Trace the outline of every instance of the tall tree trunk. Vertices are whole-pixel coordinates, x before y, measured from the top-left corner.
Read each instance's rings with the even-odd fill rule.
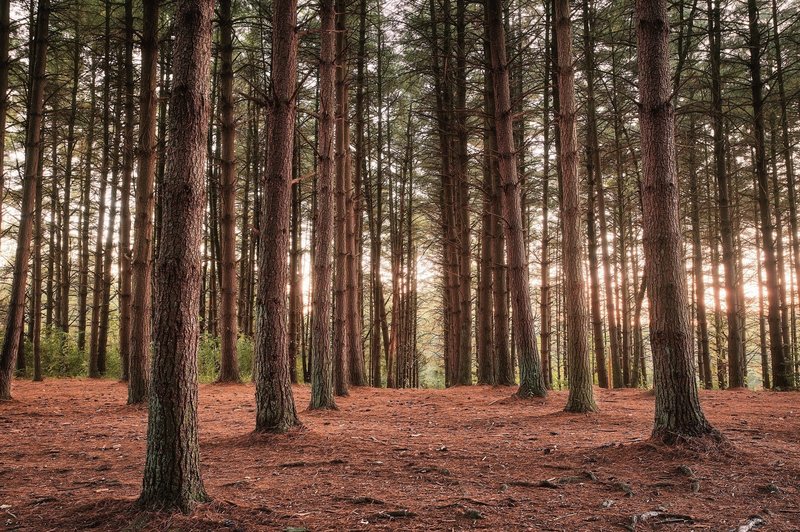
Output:
[[[521,205],[520,185],[517,177],[509,85],[508,65],[506,55],[505,31],[502,19],[502,3],[498,0],[487,0],[486,8],[488,12],[488,31],[490,36],[495,100],[495,117],[497,136],[497,150],[499,161],[499,175],[502,186],[502,200],[508,253],[509,279],[513,317],[514,336],[518,351],[520,368],[520,387],[517,393],[520,397],[544,397],[547,392],[541,372],[541,361],[537,351],[527,263],[525,252]]]
[[[591,368],[588,347],[586,324],[587,320],[586,303],[583,282],[583,265],[582,258],[583,242],[580,224],[581,220],[575,109],[574,76],[569,0],[556,0],[554,16],[558,55],[557,61],[559,100],[559,122],[560,144],[559,163],[561,170],[561,220],[563,237],[562,244],[567,342],[568,377],[570,391],[565,410],[571,412],[591,412],[597,409],[593,396]]]
[[[594,51],[595,44],[592,37],[591,18],[588,0],[583,0],[582,9],[585,74],[587,85],[586,161],[589,190],[588,213],[590,259],[593,263],[592,267],[592,312],[593,332],[599,382],[602,387],[608,387],[608,379],[604,343],[604,334],[600,309],[600,293],[599,268],[597,262],[597,229],[595,222],[599,222],[601,254],[603,265],[607,316],[611,349],[611,359],[613,386],[617,388],[623,385],[617,334],[616,318],[613,300],[613,295],[607,237],[607,228],[604,205],[604,188],[602,184],[602,176],[595,104],[594,74],[595,70]]]
[[[46,64],[49,35],[50,0],[38,0],[36,29],[34,34],[35,50],[33,61],[31,91],[28,106],[28,117],[26,131],[25,168],[22,199],[20,207],[20,221],[10,298],[0,359],[0,401],[11,399],[11,385],[23,326],[25,306],[25,298],[37,187],[37,178],[40,161],[42,118]]]
[[[552,67],[554,63],[554,57],[550,54],[553,29],[552,18],[552,1],[545,1],[545,50],[546,56],[544,68],[543,113],[543,158],[542,195],[541,250],[540,279],[540,318],[541,322],[540,339],[543,376],[548,389],[552,389],[552,360],[551,349],[552,323],[550,273],[551,264],[550,255],[550,228],[549,219],[550,187],[550,130],[551,126],[550,103]]]
[[[111,0],[104,0],[105,10],[105,24],[103,54],[103,91],[102,101],[106,103],[103,107],[103,150],[101,162],[98,216],[94,255],[93,289],[92,294],[89,348],[89,376],[93,378],[100,377],[99,365],[99,332],[103,292],[103,266],[104,262],[103,243],[106,212],[107,210],[106,195],[109,179],[109,168],[111,152],[111,97],[110,92],[111,88],[110,47],[111,34],[110,30],[111,18]]]
[[[466,39],[467,25],[466,20],[467,0],[456,0],[456,58],[455,79],[456,95],[454,105],[454,126],[455,130],[453,155],[455,159],[454,194],[453,208],[455,216],[458,271],[458,298],[459,308],[458,355],[456,385],[472,385],[472,365],[471,350],[472,313],[471,236],[468,172],[469,158],[468,152],[469,132],[467,128],[467,50]]]
[[[697,317],[697,331],[698,365],[701,380],[706,389],[711,389],[713,385],[711,375],[711,370],[707,316],[705,300],[705,275],[703,265],[703,253],[701,241],[700,216],[700,197],[698,191],[698,174],[695,147],[697,140],[697,129],[694,115],[692,114],[688,140],[690,185],[692,248],[692,262],[694,278],[695,298]]]
[[[220,257],[221,269],[221,291],[219,319],[221,358],[219,382],[238,382],[240,378],[237,357],[237,349],[238,329],[237,316],[238,281],[236,267],[236,212],[237,178],[235,145],[236,133],[236,124],[233,88],[233,25],[231,9],[232,0],[220,0],[219,5],[220,44],[219,51],[221,67],[220,72],[220,98],[219,102],[221,129],[221,253]]]
[[[777,0],[771,0],[773,33],[771,37],[774,47],[775,57],[775,73],[778,89],[778,101],[780,112],[781,142],[781,153],[783,158],[787,185],[787,200],[789,208],[789,241],[791,248],[791,255],[794,259],[794,278],[800,281],[800,232],[798,225],[795,172],[791,137],[789,128],[788,107],[784,77],[784,69],[781,44],[781,36],[779,30],[779,13]],[[800,364],[800,360],[795,359],[795,365]],[[791,342],[790,345],[794,346],[797,342]],[[793,326],[795,322],[793,318],[791,322]],[[795,368],[795,375],[799,374]],[[787,361],[791,360],[790,356]]]
[[[761,44],[758,8],[756,0],[748,0],[749,36],[751,89],[753,112],[754,170],[757,180],[757,198],[759,207],[760,227],[764,257],[764,267],[766,275],[767,307],[767,315],[773,376],[773,386],[778,389],[790,388],[792,384],[791,369],[784,352],[780,308],[780,280],[778,274],[769,197],[769,187],[765,143],[763,104],[763,82],[761,76]]]
[[[78,321],[77,344],[78,349],[81,353],[85,353],[89,281],[90,241],[90,229],[91,207],[90,203],[92,183],[95,129],[95,116],[97,111],[96,66],[93,61],[91,68],[92,72],[91,79],[91,93],[90,113],[87,137],[85,147],[85,165],[81,196],[81,211],[82,209],[80,236],[80,259],[78,297]]]
[[[355,162],[350,164],[352,180],[350,184],[350,201],[348,233],[350,248],[348,266],[348,289],[350,293],[351,303],[349,325],[349,359],[350,381],[353,386],[364,386],[367,382],[362,338],[363,332],[363,275],[362,271],[363,245],[362,186],[366,161],[366,152],[364,142],[364,109],[366,78],[365,73],[366,59],[367,0],[359,0],[359,13],[355,119],[356,124],[355,147]]]
[[[720,5],[719,0],[708,0],[710,55],[711,71],[712,121],[714,148],[715,172],[718,189],[718,200],[720,219],[720,232],[722,247],[722,257],[725,279],[725,287],[728,327],[728,366],[730,387],[735,388],[745,386],[744,356],[743,347],[744,343],[739,326],[739,307],[742,303],[738,297],[737,280],[729,190],[729,181],[725,161],[725,148],[720,67],[721,59],[721,42]]]
[[[303,252],[301,248],[302,204],[302,190],[300,181],[291,183],[291,224],[290,229],[291,239],[289,253],[289,270],[290,274],[289,285],[288,334],[288,353],[290,377],[292,383],[298,383],[297,370],[297,364],[298,354],[303,350],[301,341],[303,318],[303,279],[302,262]],[[300,156],[298,143],[295,141],[293,149],[293,159],[292,176],[295,180],[300,172]]]
[[[41,185],[43,172],[43,150],[39,150],[38,185],[36,188],[35,211],[33,241],[33,269],[32,302],[33,313],[31,326],[32,330],[32,346],[34,371],[32,379],[36,382],[43,380],[41,349],[42,309],[42,255],[43,233],[42,219],[43,189]]]
[[[131,352],[131,294],[132,288],[131,255],[131,223],[130,202],[133,168],[135,154],[134,137],[134,97],[133,42],[134,37],[132,0],[125,0],[125,31],[124,74],[125,78],[124,107],[123,150],[122,173],[120,193],[120,232],[118,242],[119,280],[118,296],[119,302],[119,347],[121,362],[126,368],[124,375],[129,376],[132,361]],[[147,387],[147,380],[140,377],[137,388]],[[146,367],[144,362],[140,367]]]
[[[336,408],[333,396],[333,366],[330,343],[330,310],[331,262],[331,243],[334,220],[333,198],[335,109],[336,32],[335,25],[336,14],[333,0],[319,0],[319,11],[321,23],[320,37],[321,43],[319,74],[319,111],[318,160],[316,185],[317,204],[315,242],[313,268],[312,332],[311,409]]]
[[[787,284],[788,278],[786,270],[785,261],[781,199],[781,190],[778,177],[777,158],[777,128],[773,112],[770,121],[771,128],[770,141],[770,150],[772,194],[774,205],[774,213],[777,275],[779,280],[779,301],[783,355],[788,376],[789,388],[793,387],[794,377],[792,370],[791,345],[789,314],[787,299]]]
[[[209,121],[209,88],[213,0],[178,0],[175,9],[175,40],[173,50],[173,88],[170,104],[170,132],[164,183],[162,231],[155,273],[155,313],[153,370],[149,407],[147,449],[143,486],[139,503],[148,509],[179,508],[188,512],[195,502],[207,500],[200,472],[197,402],[197,353],[199,333],[198,316],[200,293],[202,223],[206,192],[204,171],[205,139]]]
[[[348,254],[347,233],[347,225],[348,165],[349,149],[347,105],[348,93],[347,87],[348,77],[346,9],[344,0],[335,0],[336,18],[336,60],[335,83],[336,96],[335,137],[335,234],[334,251],[335,255],[334,292],[333,352],[334,364],[335,394],[341,396],[348,396],[349,376],[348,360],[349,346],[348,324],[350,301],[347,285],[348,280],[347,267]]]
[[[71,106],[68,119],[67,131],[65,164],[63,176],[63,191],[61,199],[61,238],[60,255],[61,263],[59,290],[59,318],[56,325],[68,336],[70,323],[69,315],[71,252],[70,240],[72,211],[71,198],[72,181],[74,165],[74,154],[76,142],[75,129],[77,114],[77,98],[79,86],[81,67],[81,49],[83,44],[80,39],[79,23],[75,22],[74,31],[74,41],[72,68]]]
[[[493,346],[493,269],[493,235],[494,221],[492,217],[493,197],[493,184],[495,177],[496,160],[494,156],[494,145],[493,118],[494,105],[492,89],[491,53],[487,34],[484,40],[485,71],[484,76],[484,125],[483,140],[484,144],[483,183],[484,191],[481,218],[480,258],[478,272],[476,335],[477,383],[490,385],[497,384],[497,372],[495,354]]]
[[[141,87],[139,101],[139,113],[140,117],[137,161],[138,159],[132,275],[131,323],[128,404],[144,403],[148,393],[148,362],[151,342],[152,250],[154,199],[154,188],[157,141],[156,137],[158,92],[158,40],[159,0],[144,0],[143,5],[143,30],[141,43],[142,63]]]
[[[299,424],[291,386],[290,365],[293,361],[289,358],[286,319],[287,310],[286,293],[288,269],[287,256],[289,249],[289,229],[292,189],[292,164],[294,156],[294,135],[296,106],[295,95],[297,80],[296,62],[298,43],[296,27],[297,7],[296,0],[280,0],[274,4],[272,60],[271,74],[273,99],[271,103],[267,145],[268,151],[263,181],[264,198],[259,257],[258,312],[256,347],[258,373],[256,379],[256,432],[284,432]]]
[[[701,410],[695,376],[685,277],[683,269],[674,129],[674,110],[671,100],[671,72],[669,60],[669,26],[666,0],[637,0],[636,9],[643,174],[642,194],[643,214],[643,238],[650,317],[650,338],[653,355],[656,403],[653,439],[672,444],[684,439],[717,434],[705,418]]]

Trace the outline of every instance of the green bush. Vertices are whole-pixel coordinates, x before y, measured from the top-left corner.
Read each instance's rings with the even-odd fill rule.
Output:
[[[63,377],[74,377],[86,374],[88,364],[84,353],[78,350],[75,340],[68,334],[58,329],[51,328],[43,331],[41,339],[41,358],[42,370],[45,375]]]

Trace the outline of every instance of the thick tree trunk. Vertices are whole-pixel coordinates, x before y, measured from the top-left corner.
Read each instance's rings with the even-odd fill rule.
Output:
[[[296,62],[298,43],[296,28],[297,0],[279,0],[274,4],[273,23],[273,57],[271,74],[273,99],[271,103],[267,145],[268,152],[263,180],[264,197],[259,259],[258,305],[259,309],[256,336],[257,375],[256,380],[256,432],[283,432],[299,425],[291,386],[289,348],[286,325],[287,305],[286,297],[288,266],[289,234],[292,188],[292,164],[294,156],[294,136],[296,105],[295,96],[297,72]]]
[[[236,122],[234,105],[233,74],[233,25],[231,9],[232,0],[220,0],[219,5],[220,44],[219,51],[221,67],[220,72],[220,98],[219,102],[221,129],[221,233],[220,238],[221,288],[219,324],[221,355],[220,372],[218,380],[222,382],[238,382],[240,378],[237,357],[238,324],[237,319],[237,302],[239,286],[236,268],[236,213],[237,177],[235,143],[236,135]]]
[[[153,372],[149,406],[147,450],[143,487],[139,503],[146,507],[155,509],[176,507],[188,512],[195,502],[208,500],[200,474],[197,403],[197,353],[199,333],[198,316],[200,293],[202,223],[206,192],[204,170],[205,140],[209,122],[209,88],[213,0],[178,0],[175,9],[175,40],[173,50],[173,88],[170,104],[170,130],[164,184],[162,231],[155,273],[155,312]]]
[[[31,92],[29,102],[26,137],[24,181],[20,209],[20,221],[15,258],[13,278],[0,359],[0,401],[10,399],[12,379],[18,353],[24,318],[26,290],[37,188],[37,178],[40,163],[42,116],[49,32],[50,0],[39,0],[38,4],[32,75]]]
[[[582,240],[578,166],[572,37],[569,0],[556,0],[554,17],[558,52],[557,64],[559,99],[559,122],[560,144],[559,163],[561,170],[561,220],[563,237],[562,244],[566,322],[569,395],[565,410],[571,412],[591,412],[597,409],[593,396],[591,367],[589,355],[586,325],[587,321],[586,301],[583,283]]]
[[[154,186],[157,142],[156,136],[158,93],[158,38],[159,0],[144,0],[143,5],[143,19],[144,23],[141,43],[142,63],[141,87],[139,101],[139,136],[138,140],[136,197],[132,275],[131,323],[128,404],[143,403],[147,397],[149,384],[148,367],[151,340],[152,250],[154,199]]]
[[[317,202],[315,244],[313,264],[312,337],[311,376],[312,385],[310,409],[336,408],[333,396],[333,365],[330,343],[330,310],[331,264],[332,260],[331,243],[334,221],[333,191],[334,161],[335,101],[336,37],[335,22],[336,14],[333,0],[319,0],[321,27],[320,34],[321,44],[319,72],[319,95],[318,158],[316,188]]]
[[[495,116],[498,154],[505,233],[507,242],[510,285],[514,335],[519,357],[520,373],[520,387],[517,393],[520,397],[544,397],[547,392],[541,372],[541,363],[536,344],[527,261],[524,243],[524,234],[521,205],[520,183],[517,177],[509,87],[509,80],[504,27],[502,17],[502,3],[498,0],[487,0],[488,24],[492,55],[492,63],[495,99]]]
[[[704,417],[700,405],[695,374],[685,275],[683,269],[674,129],[674,111],[671,100],[671,75],[669,59],[669,26],[666,0],[637,0],[636,9],[643,173],[642,199],[643,207],[643,239],[650,318],[650,338],[653,355],[656,404],[652,438],[670,444],[688,438],[717,434]]]

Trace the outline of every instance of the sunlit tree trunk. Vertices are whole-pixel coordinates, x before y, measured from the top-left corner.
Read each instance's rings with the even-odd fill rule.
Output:
[[[592,375],[588,347],[586,324],[587,320],[586,303],[583,282],[583,263],[582,258],[583,242],[581,226],[580,197],[578,167],[572,38],[569,0],[555,0],[554,20],[558,54],[557,61],[559,99],[559,122],[560,144],[559,163],[561,171],[561,202],[562,250],[563,260],[569,389],[570,391],[565,410],[571,412],[590,412],[596,410],[592,388]]]
[[[336,408],[333,396],[333,363],[330,343],[331,319],[330,298],[332,253],[331,244],[334,221],[333,195],[334,191],[334,157],[336,61],[335,8],[333,0],[319,0],[321,46],[319,66],[319,94],[318,159],[316,185],[317,204],[313,272],[311,377],[312,386],[310,409]]]
[[[495,98],[495,115],[497,148],[504,220],[504,228],[506,236],[514,336],[518,351],[520,371],[520,387],[516,395],[522,397],[544,397],[547,392],[541,370],[541,362],[537,348],[527,263],[525,251],[520,188],[516,165],[512,123],[508,66],[506,55],[505,30],[503,25],[502,6],[499,0],[488,0],[486,4],[488,23],[487,28],[491,45],[493,82]]]
[[[175,7],[173,59],[173,88],[169,111],[170,131],[164,180],[162,232],[155,272],[155,307],[153,372],[149,406],[147,447],[143,487],[138,503],[149,509],[180,508],[187,513],[194,504],[208,499],[201,479],[198,431],[197,351],[199,336],[198,317],[200,294],[202,224],[206,192],[204,170],[206,134],[209,122],[209,89],[213,0],[179,0]]]
[[[236,264],[236,215],[237,175],[235,146],[236,134],[236,121],[234,105],[233,38],[233,23],[231,9],[232,0],[219,0],[219,13],[220,43],[219,52],[221,65],[220,74],[220,94],[219,107],[221,127],[221,237],[221,292],[219,318],[221,357],[219,382],[239,382],[239,372],[237,354],[238,325],[237,320],[237,302],[239,286]]]
[[[99,344],[101,313],[104,289],[103,280],[103,266],[105,261],[103,244],[107,210],[106,194],[108,189],[110,161],[112,148],[111,101],[111,0],[104,0],[105,16],[103,43],[103,78],[102,101],[106,102],[103,108],[102,122],[103,126],[103,150],[101,158],[99,200],[97,227],[95,238],[94,257],[94,269],[92,277],[92,293],[89,347],[89,376],[95,378],[100,377],[99,358],[100,348]]]
[[[158,38],[159,0],[145,0],[143,4],[143,30],[141,42],[142,63],[141,86],[139,100],[139,133],[138,140],[136,194],[132,272],[131,323],[128,404],[144,403],[148,393],[149,383],[149,373],[148,369],[151,338],[152,260],[152,250],[154,199],[154,183],[156,167],[156,132],[158,93]]]
[[[299,424],[291,386],[290,365],[293,361],[289,358],[287,330],[287,302],[286,298],[288,267],[289,231],[292,191],[292,164],[294,156],[294,135],[296,108],[295,94],[297,81],[296,61],[298,44],[296,27],[297,7],[296,0],[280,0],[274,4],[271,78],[273,99],[270,110],[267,159],[263,180],[264,197],[259,259],[258,310],[256,341],[257,370],[256,385],[256,432],[283,432]]]
[[[674,128],[674,110],[671,100],[671,70],[669,60],[669,26],[666,0],[638,0],[636,6],[643,180],[642,187],[643,221],[643,239],[650,319],[650,340],[653,353],[655,401],[655,419],[652,438],[670,444],[688,438],[717,434],[702,414],[695,375],[685,276],[683,268]]]

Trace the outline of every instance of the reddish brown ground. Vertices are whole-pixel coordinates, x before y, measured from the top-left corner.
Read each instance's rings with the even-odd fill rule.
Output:
[[[511,389],[472,388],[401,391],[361,389],[338,401],[339,412],[300,413],[305,430],[281,436],[252,437],[253,386],[202,385],[200,396],[202,472],[212,503],[199,506],[191,515],[139,513],[132,504],[139,490],[144,458],[146,410],[125,406],[125,385],[109,381],[49,380],[42,384],[15,382],[14,401],[0,404],[0,528],[36,530],[104,529],[239,530],[451,529],[620,530],[632,524],[632,517],[654,509],[692,517],[695,523],[641,524],[636,528],[729,530],[758,513],[767,521],[764,530],[800,530],[800,397],[797,393],[703,392],[703,402],[709,418],[734,444],[729,454],[685,449],[672,452],[646,443],[653,409],[653,395],[637,390],[597,391],[601,413],[587,416],[561,413],[566,394],[554,393],[545,401],[510,401]],[[301,411],[308,402],[308,387],[294,389]]]

